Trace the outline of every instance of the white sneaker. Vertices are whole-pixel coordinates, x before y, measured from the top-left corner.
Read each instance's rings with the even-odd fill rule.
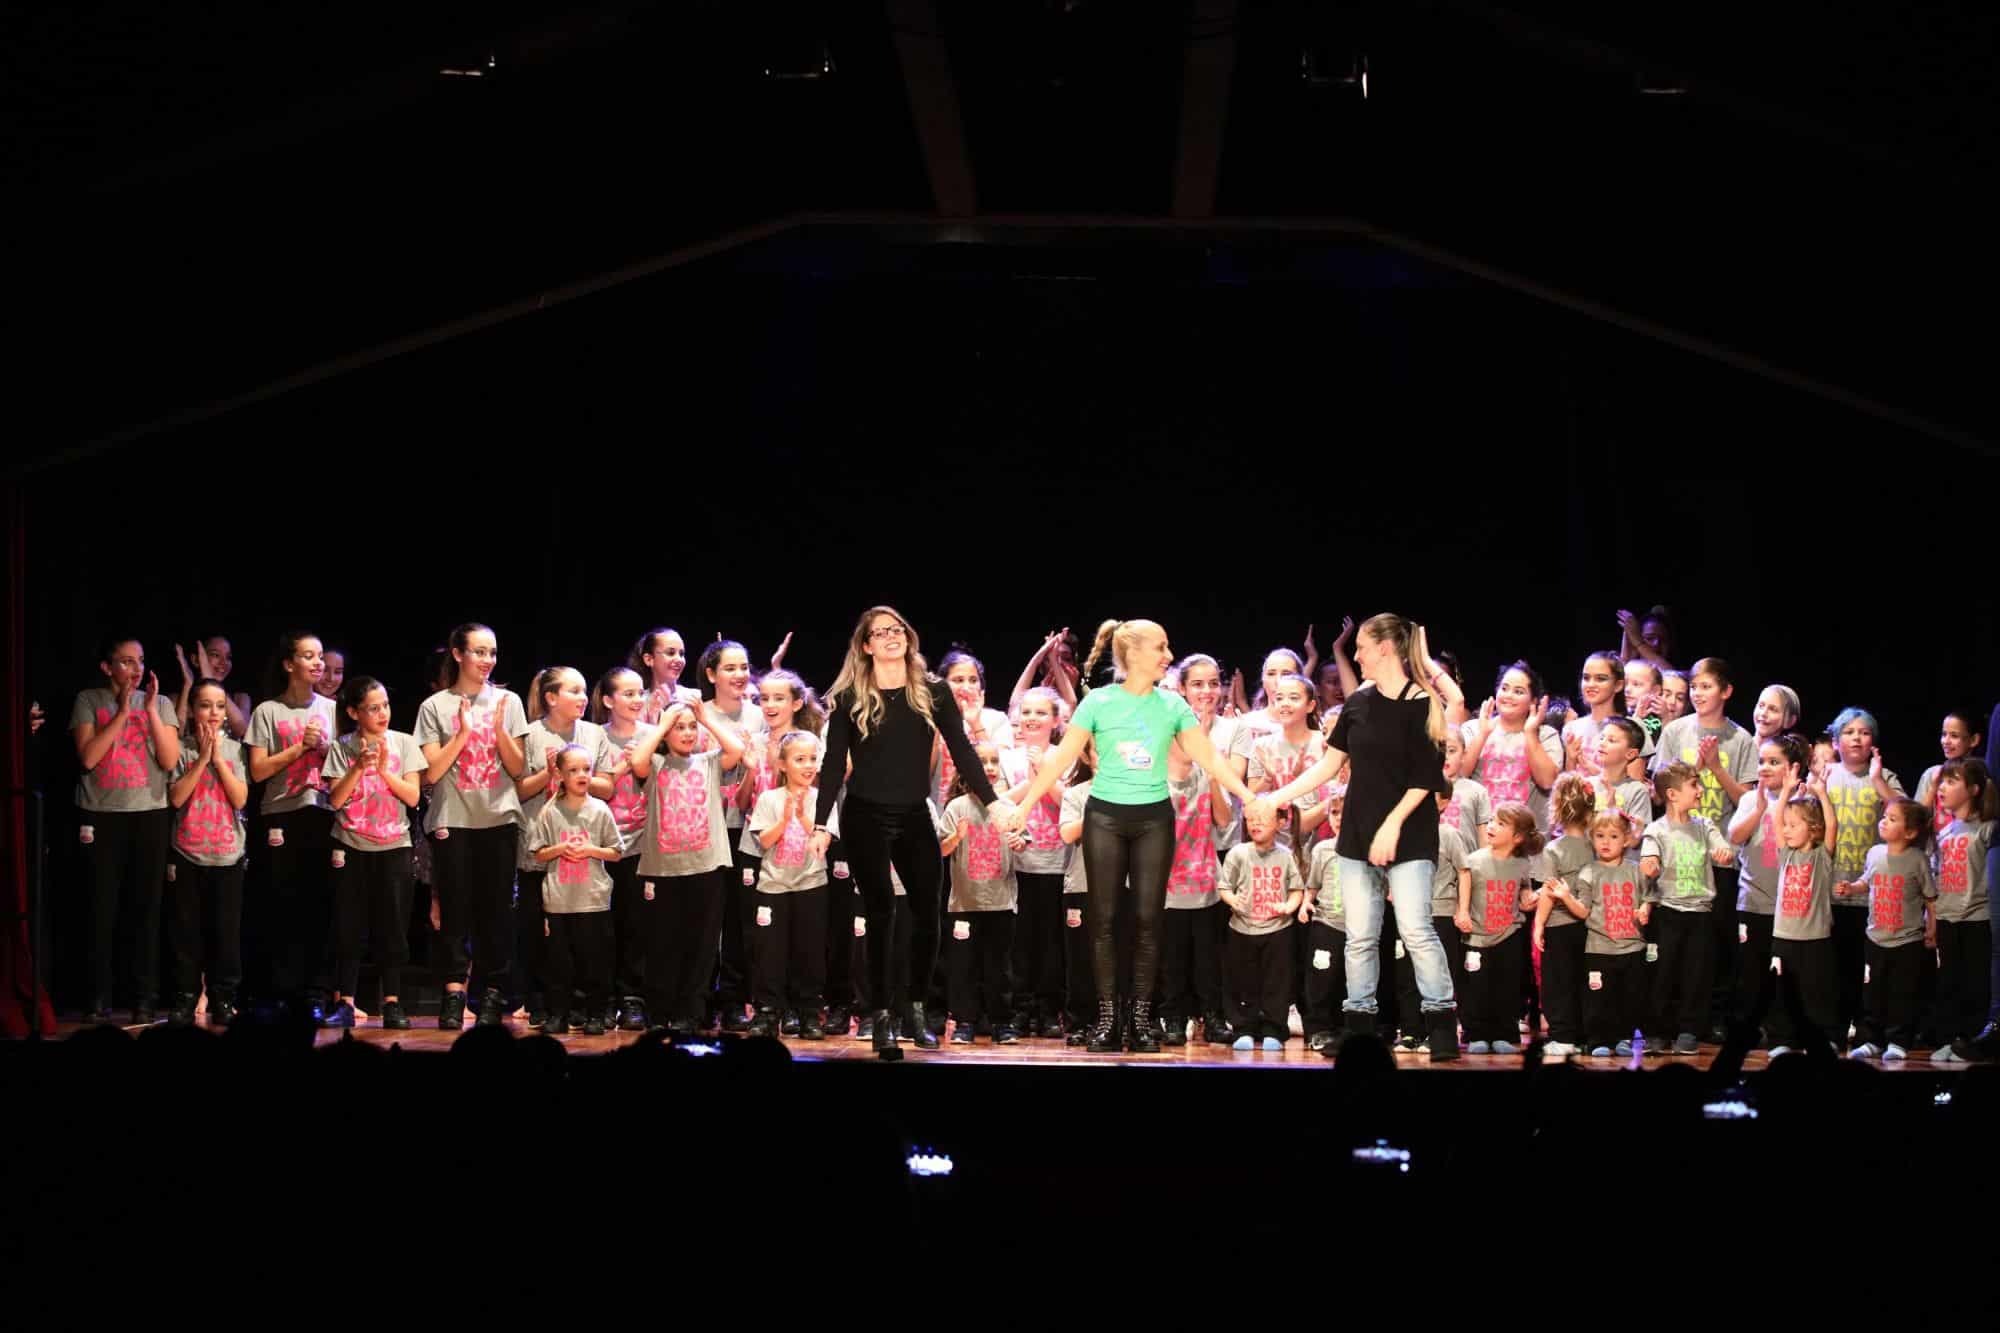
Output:
[[[1892,1042],[1884,1049],[1882,1057],[1883,1061],[1903,1061],[1907,1059],[1907,1051],[1900,1045]]]
[[[1304,1029],[1302,1019],[1297,1007],[1292,1005],[1288,1012],[1287,1026],[1290,1034],[1295,1037],[1304,1037]]]
[[[1872,1043],[1863,1043],[1852,1048],[1847,1055],[1849,1059],[1876,1059],[1882,1054],[1881,1049]]]
[[[1781,1044],[1776,1046],[1771,1047],[1767,1053],[1769,1058],[1774,1059],[1780,1056],[1792,1053],[1792,1047]]]
[[[1963,1057],[1958,1054],[1949,1043],[1934,1049],[1929,1059],[1934,1063],[1964,1063]]]
[[[1578,1054],[1578,1048],[1571,1044],[1558,1041],[1551,1041],[1544,1044],[1543,1049],[1544,1055],[1548,1057],[1570,1057]]]

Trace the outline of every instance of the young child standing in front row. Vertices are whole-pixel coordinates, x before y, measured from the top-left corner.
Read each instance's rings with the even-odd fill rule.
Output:
[[[1007,973],[1018,894],[1012,857],[1025,843],[1025,835],[1007,835],[987,814],[983,804],[971,793],[962,773],[954,773],[941,823],[940,851],[952,859],[951,887],[947,909],[951,933],[948,1005],[956,1021],[952,1042],[968,1045],[983,1027],[998,1045],[1018,1041],[1007,999]],[[997,745],[980,741],[975,747],[989,781],[999,790],[1005,786]]]
[[[798,1015],[798,1035],[805,1040],[822,1040],[826,1035],[820,1016],[826,977],[829,896],[826,860],[810,845],[820,759],[819,739],[807,731],[789,731],[779,737],[775,784],[758,797],[746,827],[762,852],[763,866],[755,891],[751,947],[753,999],[757,1010],[750,1031],[764,1036],[784,1032],[784,1014]]]
[[[1303,900],[1305,879],[1293,850],[1277,845],[1278,815],[1245,819],[1250,842],[1233,847],[1223,862],[1218,888],[1221,899],[1231,907],[1228,973],[1237,1008],[1234,1025],[1238,1033],[1233,1049],[1252,1050],[1260,1043],[1264,1051],[1279,1052],[1288,1033],[1287,1017],[1293,986],[1291,937],[1286,933]]]
[[[1308,1050],[1332,1056],[1344,1025],[1346,928],[1336,843],[1344,798],[1337,796],[1329,802],[1331,835],[1314,844],[1305,883],[1310,897],[1299,913],[1307,931],[1306,952],[1305,1004],[1302,1014]]]
[[[1983,761],[1968,758],[1942,765],[1937,783],[1938,807],[1953,819],[1936,841],[1936,910],[1939,969],[1932,1025],[1941,1044],[1931,1056],[1934,1063],[1954,1063],[1964,1060],[1962,1048],[1984,1024],[1990,1001],[1991,930],[1987,862],[1996,820],[2000,818],[2000,791]]]
[[[322,765],[333,809],[334,947],[337,1022],[351,1023],[365,928],[380,970],[382,1027],[392,1030],[408,1029],[411,1024],[400,1000],[402,971],[408,960],[408,927],[413,887],[413,863],[409,813],[420,802],[420,783],[427,766],[415,736],[390,729],[391,705],[385,686],[362,674],[344,685],[341,703],[354,728],[330,745]]]
[[[173,887],[171,896],[175,994],[169,1022],[176,1026],[192,1026],[197,991],[206,971],[210,1026],[227,1026],[234,1016],[233,1002],[241,977],[241,913],[246,841],[242,811],[248,797],[247,764],[241,744],[229,735],[228,697],[220,681],[205,678],[193,684],[180,758],[169,793],[174,812],[172,851],[166,874]]]
[[[1467,1041],[1466,1054],[1518,1054],[1518,1019],[1529,937],[1521,931],[1524,910],[1534,906],[1533,861],[1545,846],[1535,813],[1524,803],[1508,802],[1497,805],[1484,833],[1485,845],[1467,858],[1468,877],[1461,886],[1454,924],[1465,935],[1464,990],[1459,1002]]]
[[[541,805],[529,836],[536,858],[548,871],[541,880],[541,909],[546,921],[545,969],[551,1003],[544,1031],[553,1036],[569,1032],[567,998],[579,989],[583,994],[584,1035],[602,1035],[609,993],[613,939],[611,911],[612,880],[606,865],[621,858],[621,837],[609,806],[590,794],[593,772],[593,752],[576,743],[559,750],[554,759],[560,794]]]
[[[683,1036],[706,1023],[707,999],[722,927],[725,884],[723,872],[733,864],[723,816],[722,777],[739,764],[745,747],[738,731],[699,700],[672,705],[658,727],[645,730],[630,754],[631,770],[644,784],[648,823],[642,836],[639,875],[647,948],[646,973],[648,1018],[652,1027],[666,1026]],[[698,750],[704,728],[718,748]]]
[[[1810,747],[1803,737],[1794,734],[1777,737],[1760,744],[1756,787],[1744,794],[1728,829],[1729,841],[1738,848],[1736,983],[1732,1003],[1735,1018],[1752,1025],[1762,1024],[1772,1012],[1776,983],[1771,968],[1771,945],[1782,851],[1779,824],[1783,783],[1791,772],[1806,773],[1810,768]]]
[[[1861,881],[1846,884],[1849,893],[1865,893],[1870,901],[1860,1041],[1849,1054],[1856,1058],[1906,1059],[1909,1046],[1914,1045],[1922,970],[1936,944],[1936,925],[1932,903],[1935,894],[1925,848],[1929,842],[1930,811],[1913,800],[1900,799],[1887,806],[1878,830],[1883,841],[1869,850]]]
[[[1586,1050],[1583,1009],[1586,910],[1577,910],[1577,901],[1549,891],[1553,885],[1567,886],[1592,860],[1593,846],[1588,830],[1596,812],[1594,794],[1588,782],[1576,774],[1558,778],[1551,800],[1552,816],[1563,832],[1546,849],[1548,877],[1537,900],[1532,940],[1541,955],[1541,996],[1550,1036],[1544,1052],[1552,1056],[1576,1055]]]
[[[1592,1057],[1630,1056],[1645,1020],[1650,993],[1642,962],[1646,946],[1642,931],[1652,911],[1643,876],[1628,858],[1633,832],[1629,820],[1614,809],[1594,814],[1588,828],[1594,858],[1565,885],[1550,887],[1571,913],[1581,910],[1586,920],[1583,1003],[1585,1032]]]
[[[1779,836],[1785,848],[1780,870],[1777,908],[1773,931],[1773,966],[1777,979],[1778,1007],[1769,1026],[1777,1031],[1769,1053],[1775,1057],[1807,1042],[1839,1049],[1846,1033],[1835,1029],[1838,994],[1832,903],[1838,887],[1830,848],[1834,824],[1832,807],[1818,778],[1806,783],[1811,795],[1795,796],[1802,784],[1797,769],[1787,772],[1780,793]]]
[[[1712,916],[1717,887],[1712,867],[1734,864],[1734,852],[1719,827],[1697,812],[1705,790],[1699,772],[1689,764],[1669,763],[1656,776],[1656,790],[1666,814],[1646,827],[1642,838],[1640,866],[1643,874],[1655,883],[1654,896],[1666,910],[1657,916],[1658,955],[1648,1049],[1650,1053],[1698,1054],[1700,1033],[1706,1030],[1715,957]]]

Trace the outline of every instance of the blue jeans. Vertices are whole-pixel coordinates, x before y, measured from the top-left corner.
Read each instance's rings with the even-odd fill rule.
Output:
[[[1347,929],[1345,964],[1347,995],[1342,1010],[1376,1013],[1380,941],[1385,892],[1393,894],[1399,935],[1412,962],[1424,1012],[1449,1011],[1456,1001],[1445,952],[1430,915],[1434,862],[1407,859],[1385,868],[1340,856],[1338,862]]]

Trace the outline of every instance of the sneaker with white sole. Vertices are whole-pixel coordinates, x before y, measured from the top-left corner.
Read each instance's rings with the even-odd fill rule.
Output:
[[[1695,1034],[1688,1032],[1683,1032],[1678,1035],[1672,1046],[1672,1053],[1678,1055],[1694,1055],[1699,1053],[1699,1041]]]
[[[1633,1042],[1627,1038],[1617,1042],[1611,1053],[1618,1057],[1630,1057],[1633,1053]]]
[[[1770,1048],[1767,1054],[1769,1058],[1774,1059],[1778,1057],[1792,1053],[1793,1048],[1780,1044]]]
[[[1853,1047],[1848,1053],[1849,1059],[1876,1059],[1882,1054],[1881,1048],[1872,1043],[1865,1042]]]
[[[1548,1057],[1570,1057],[1579,1053],[1579,1048],[1571,1044],[1558,1041],[1551,1041],[1544,1044],[1543,1049],[1544,1055]]]
[[[1593,1047],[1589,1054],[1594,1058],[1611,1058],[1614,1054],[1613,1048],[1606,1046]]]
[[[1496,1055],[1513,1055],[1520,1053],[1520,1047],[1516,1044],[1502,1038],[1491,1043],[1491,1052]]]
[[[1892,1061],[1899,1062],[1907,1059],[1908,1053],[1904,1047],[1899,1044],[1892,1042],[1885,1047],[1881,1058],[1885,1061]]]
[[[1492,1053],[1492,1046],[1489,1042],[1481,1040],[1468,1042],[1465,1047],[1465,1053],[1473,1055],[1484,1055]]]
[[[1964,1057],[1957,1052],[1952,1045],[1946,1044],[1933,1050],[1930,1057],[1931,1062],[1940,1064],[1951,1063],[1965,1063]]]

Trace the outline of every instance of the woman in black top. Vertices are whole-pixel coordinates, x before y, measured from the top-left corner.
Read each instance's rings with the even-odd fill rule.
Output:
[[[961,722],[961,712],[945,684],[928,680],[916,633],[892,607],[875,606],[857,621],[844,664],[831,689],[813,838],[814,853],[823,856],[831,836],[826,825],[839,797],[846,771],[841,837],[873,935],[868,949],[869,997],[874,1009],[874,1051],[882,1059],[899,1059],[892,1010],[906,997],[890,995],[897,903],[890,875],[892,865],[903,881],[906,909],[913,913],[907,964],[899,973],[906,983],[925,985],[937,962],[942,906],[939,843],[927,805],[933,739],[940,736],[969,789],[998,816],[1008,808],[995,794]],[[921,999],[909,1005],[905,1033],[922,1049],[937,1049],[939,1042],[926,1023]]]
[[[1423,627],[1386,612],[1361,625],[1354,652],[1355,665],[1366,684],[1347,699],[1319,762],[1264,800],[1274,808],[1335,778],[1346,759],[1353,760],[1336,849],[1347,925],[1345,1009],[1349,1031],[1373,1031],[1379,968],[1379,948],[1385,889],[1394,903],[1399,934],[1412,961],[1429,1031],[1432,1061],[1458,1058],[1454,989],[1445,953],[1430,914],[1439,825],[1433,794],[1450,792],[1442,770],[1446,702],[1455,702],[1456,685],[1429,656]]]

